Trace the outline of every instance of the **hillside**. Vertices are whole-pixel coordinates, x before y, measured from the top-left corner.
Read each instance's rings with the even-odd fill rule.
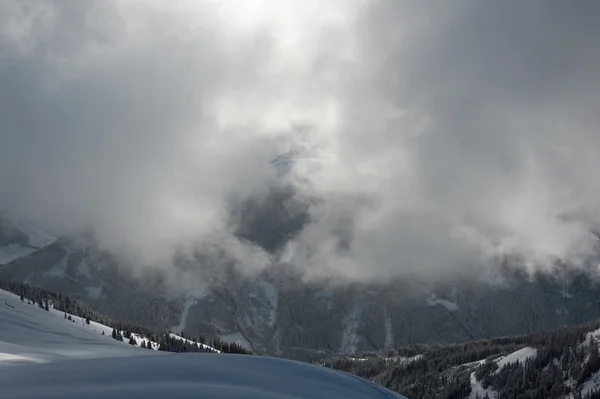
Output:
[[[193,337],[212,337],[235,342],[253,352],[313,362],[327,356],[356,354],[367,351],[386,351],[408,345],[465,342],[546,331],[600,318],[600,283],[593,269],[596,259],[590,258],[586,267],[577,270],[557,263],[551,272],[526,275],[518,265],[518,259],[507,259],[485,275],[449,278],[442,283],[430,283],[412,279],[396,279],[383,283],[332,284],[326,281],[307,282],[300,271],[290,264],[277,265],[256,275],[244,275],[235,265],[199,252],[191,258],[180,254],[169,271],[148,271],[136,274],[115,255],[99,246],[92,231],[86,231],[63,236],[52,243],[0,266],[0,278],[27,283],[54,291],[88,304],[113,319]],[[257,217],[248,223],[248,230],[257,233],[246,237],[260,243],[263,229],[276,231],[289,222],[287,217]],[[10,242],[26,242],[27,235],[12,224]]]
[[[27,256],[33,252],[38,248],[31,244],[30,237],[9,220],[0,213],[0,265],[8,263],[16,259]]]
[[[121,342],[125,341],[131,345],[143,348],[169,352],[205,352],[251,354],[251,352],[236,342],[228,342],[218,338],[201,336],[195,337],[182,333],[178,335],[168,331],[152,329],[144,326],[112,320],[88,306],[69,297],[49,290],[12,281],[0,279],[0,288],[8,291],[13,296],[18,295],[19,301],[35,308],[36,306],[50,313],[58,314],[68,321],[87,330],[91,330],[104,336],[109,336],[113,339]],[[14,307],[7,301],[5,306]]]
[[[89,324],[79,318],[66,319],[62,312],[44,309],[20,299],[17,295],[0,290],[0,397],[5,398],[126,398],[159,398],[168,397],[187,398],[198,397],[199,393],[215,398],[348,398],[385,398],[400,397],[367,381],[345,374],[306,364],[263,357],[225,354],[215,355],[203,353],[178,355],[156,350],[144,350],[110,337],[111,328],[93,321]]]
[[[488,340],[455,345],[416,345],[389,352],[386,357],[376,354],[366,355],[360,358],[338,357],[320,361],[320,365],[346,371],[376,381],[393,390],[415,398],[498,398],[556,398],[591,399],[600,397],[600,321],[527,336]]]
[[[69,359],[153,355],[157,351],[142,351],[133,347],[126,342],[114,340],[111,336],[112,328],[102,324],[92,321],[88,325],[84,319],[69,314],[66,320],[63,313],[55,309],[45,310],[27,300],[21,301],[18,295],[0,290],[0,365],[16,363],[22,364],[29,363],[37,364]]]

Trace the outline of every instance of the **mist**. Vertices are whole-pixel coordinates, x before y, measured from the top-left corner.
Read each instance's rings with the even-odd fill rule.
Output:
[[[254,272],[283,262],[296,264],[310,276],[325,277],[336,275],[359,281],[407,275],[444,276],[450,273],[475,273],[505,254],[519,254],[529,269],[546,268],[557,258],[577,264],[592,250],[590,232],[598,224],[600,123],[600,33],[598,4],[551,1],[513,4],[466,1],[428,3],[396,0],[272,1],[265,0],[149,2],[145,1],[59,2],[4,0],[0,8],[0,210],[77,226],[92,226],[102,246],[131,258],[136,264],[169,267],[175,252],[220,249],[243,270]],[[290,229],[272,232],[267,244],[256,220],[268,220],[272,208]],[[272,162],[284,154],[294,154],[282,162]]]

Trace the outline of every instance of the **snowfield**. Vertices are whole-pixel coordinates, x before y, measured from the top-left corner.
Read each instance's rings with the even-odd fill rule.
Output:
[[[279,399],[310,398],[335,399],[350,398],[401,398],[395,394],[367,381],[328,369],[301,363],[256,356],[204,354],[167,354],[151,357],[106,358],[64,361],[55,363],[11,368],[0,373],[0,397],[5,398],[68,398],[150,398]]]
[[[490,399],[494,399],[497,397],[497,393],[489,387],[487,389],[483,388],[481,382],[477,380],[475,373],[473,371],[470,375],[471,392],[468,399],[474,399],[479,398],[483,399],[486,395]]]
[[[88,325],[79,318],[69,322],[59,311],[46,311],[36,306],[21,302],[18,296],[0,290],[0,397],[4,399],[56,398],[65,399],[76,398],[97,399],[116,398],[197,398],[202,397],[220,399],[242,398],[251,399],[278,399],[311,398],[315,399],[402,398],[398,395],[366,380],[326,368],[297,362],[266,357],[201,353],[178,354],[141,349],[113,339],[106,333],[110,328],[93,322]]]
[[[537,354],[537,349],[529,347],[525,347],[497,360],[498,368],[496,373],[500,370],[507,365],[517,362],[522,363],[531,358],[534,358]]]

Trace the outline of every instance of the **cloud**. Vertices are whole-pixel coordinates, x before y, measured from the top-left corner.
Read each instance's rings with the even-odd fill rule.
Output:
[[[599,5],[552,2],[514,6],[463,0],[426,5],[417,1],[376,0],[316,2],[250,0],[242,2],[149,2],[131,1],[60,3],[5,1],[0,8],[0,204],[10,210],[94,226],[105,246],[134,254],[143,263],[167,263],[175,248],[203,246],[230,248],[230,257],[254,270],[279,259],[296,263],[316,275],[340,274],[356,280],[414,273],[432,275],[475,270],[502,253],[520,253],[531,264],[546,264],[555,257],[575,260],[587,251],[587,232],[599,221],[596,211],[600,197],[598,121],[600,53],[597,42]],[[275,156],[298,149],[289,177],[301,206],[309,211],[280,253],[265,253],[247,231],[240,237],[238,224],[246,220],[231,204],[267,201],[280,178],[270,162]],[[251,225],[265,228],[265,222],[252,219]]]
[[[340,166],[330,174],[345,187],[360,188],[379,200],[380,205],[356,224],[354,254],[341,268],[354,268],[358,274],[371,274],[372,270],[440,272],[460,270],[503,252],[519,252],[531,263],[548,263],[554,256],[573,259],[585,249],[589,228],[599,218],[591,210],[585,218],[565,220],[561,215],[595,209],[600,192],[593,176],[599,165],[595,150],[600,143],[594,92],[598,87],[599,48],[592,38],[597,34],[592,15],[598,15],[598,6],[567,8],[558,2],[513,7],[507,4],[488,4],[466,1],[432,7],[415,2],[375,1],[359,23],[362,60],[370,72],[354,96],[349,95],[339,144]]]

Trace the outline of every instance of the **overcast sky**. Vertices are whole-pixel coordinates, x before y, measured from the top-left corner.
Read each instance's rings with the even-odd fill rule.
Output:
[[[228,199],[263,195],[276,178],[268,160],[289,149],[302,148],[304,158],[295,165],[298,188],[322,200],[310,208],[312,220],[282,255],[316,274],[342,273],[351,278],[382,278],[409,272],[437,273],[479,267],[501,253],[520,253],[533,265],[558,257],[575,260],[589,249],[588,231],[599,221],[600,177],[600,2],[567,2],[555,0],[522,2],[361,0],[113,1],[50,1],[0,0],[0,207],[14,213],[94,226],[106,248],[131,251],[144,263],[167,262],[175,246],[208,243],[224,247],[253,270],[274,260],[270,256],[233,236],[227,215]],[[339,250],[340,228],[350,246]]]

